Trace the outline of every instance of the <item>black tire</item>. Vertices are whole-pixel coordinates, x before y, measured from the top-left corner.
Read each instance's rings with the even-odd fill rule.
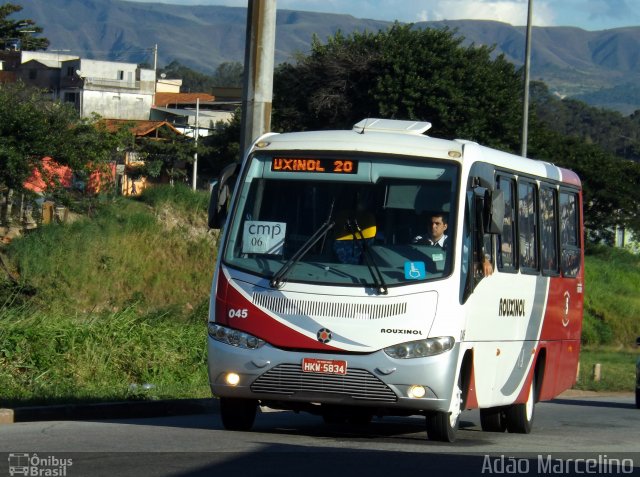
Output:
[[[463,404],[461,384],[461,378],[459,378],[458,383],[455,389],[452,399],[452,403],[457,401],[457,406],[454,406],[453,412],[447,411],[443,411],[433,412],[426,415],[426,427],[428,438],[435,441],[452,442],[456,440]]]
[[[220,413],[223,426],[226,430],[241,431],[247,431],[251,429],[254,423],[257,411],[257,400],[230,398],[220,398]]]
[[[480,418],[482,430],[486,432],[497,432],[501,433],[505,432],[507,428],[506,415],[503,407],[495,407],[493,408],[480,409]]]
[[[532,381],[529,391],[527,402],[522,404],[515,404],[507,407],[505,413],[507,430],[511,433],[529,434],[532,429],[535,412],[535,380]]]
[[[452,412],[434,412],[426,415],[426,424],[428,439],[436,441],[449,442],[453,442],[456,440],[459,423],[459,415],[456,419],[452,419]]]
[[[636,387],[635,394],[635,400],[636,408],[640,409],[640,388]]]

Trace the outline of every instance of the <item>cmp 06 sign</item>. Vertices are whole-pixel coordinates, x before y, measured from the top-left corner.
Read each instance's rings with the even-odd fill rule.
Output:
[[[243,234],[242,249],[242,253],[254,253],[272,255],[282,255],[283,253],[286,230],[286,223],[281,222],[259,221],[246,220],[244,224]]]

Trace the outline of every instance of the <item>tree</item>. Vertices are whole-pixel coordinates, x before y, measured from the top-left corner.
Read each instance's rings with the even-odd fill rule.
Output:
[[[323,45],[314,37],[310,55],[298,57],[296,64],[283,64],[277,68],[274,78],[274,127],[281,130],[349,128],[356,122],[366,117],[398,118],[431,121],[438,136],[448,138],[461,137],[506,150],[517,150],[519,146],[522,82],[520,73],[501,55],[492,60],[492,48],[471,46],[462,47],[463,38],[454,36],[454,32],[447,29],[420,29],[396,23],[387,30],[376,33],[354,33],[346,37],[338,32]]]
[[[207,152],[202,156],[201,169],[202,173],[212,177],[216,177],[226,165],[240,161],[241,155],[240,146],[239,142],[241,133],[241,110],[238,108],[235,112],[232,120],[228,123],[219,122],[209,136],[205,137],[203,141],[207,148]]]
[[[209,92],[215,87],[241,87],[243,79],[243,67],[242,63],[236,62],[225,62],[220,64],[212,76],[197,72],[183,65],[177,61],[173,61],[163,68],[159,69],[160,74],[164,73],[169,77],[178,78],[182,79],[181,92]]]
[[[243,81],[243,64],[239,62],[223,62],[217,67],[212,79],[214,86],[223,87],[242,87]]]
[[[137,139],[134,149],[146,163],[145,167],[139,171],[140,175],[157,178],[163,175],[167,176],[171,184],[178,180],[186,180],[187,176],[185,165],[193,163],[196,151],[200,154],[206,154],[207,148],[200,141],[196,147],[194,139],[169,129],[160,129],[156,138],[143,137]]]
[[[546,125],[561,134],[578,138],[589,144],[598,144],[602,149],[623,159],[640,161],[640,126],[637,113],[625,118],[618,112],[590,106],[580,101],[569,98],[561,99],[551,93],[545,83],[531,82],[531,97],[536,116]]]
[[[640,235],[640,190],[637,186],[640,176],[640,164],[632,161],[624,161],[602,150],[598,145],[588,144],[576,137],[565,136],[543,125],[537,124],[531,130],[529,150],[533,156],[572,170],[580,176],[583,185],[584,209],[584,217],[587,239],[592,242],[603,241],[612,245],[616,226],[621,226],[633,231],[636,235]]]
[[[110,132],[98,122],[98,118],[80,119],[72,105],[51,101],[48,95],[43,91],[27,87],[23,83],[0,84],[0,190],[5,196],[4,200],[9,210],[6,218],[10,221],[10,207],[12,194],[24,191],[24,183],[37,168],[44,174],[42,159],[48,156],[54,159],[57,164],[69,166],[76,174],[84,175],[105,169],[123,142],[123,137]]]
[[[46,50],[49,45],[49,40],[45,38],[38,38],[33,35],[43,33],[43,28],[36,25],[34,21],[29,19],[11,20],[6,18],[15,13],[20,12],[23,8],[22,6],[9,3],[0,5],[0,49],[5,49],[8,41],[14,39],[20,40],[21,44],[21,49],[29,51]]]
[[[164,73],[169,78],[178,78],[182,79],[181,92],[209,92],[213,84],[212,77],[195,71],[183,65],[177,61],[173,61],[163,68],[160,68],[158,72],[160,74]]]

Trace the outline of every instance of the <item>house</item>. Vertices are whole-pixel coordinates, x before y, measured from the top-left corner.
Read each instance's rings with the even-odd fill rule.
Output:
[[[51,91],[52,98],[73,103],[81,117],[91,117],[94,113],[102,117],[135,120],[148,120],[155,93],[156,81],[155,70],[142,68],[132,63],[83,59],[75,55],[34,51],[1,51],[0,58],[2,65],[3,77],[8,81],[22,80],[26,84]]]
[[[93,60],[57,53],[21,51],[2,51],[0,55],[0,81],[12,82],[20,79],[26,84],[50,91],[52,99],[58,99],[73,104],[81,117],[86,118],[95,115],[112,122],[140,122],[134,126],[134,136],[147,137],[164,128],[170,128],[174,131],[194,138],[208,135],[218,123],[229,121],[240,103],[236,101],[217,101],[214,95],[206,93],[180,93],[182,79],[167,79],[163,74],[158,80],[155,69],[140,68],[136,63]],[[132,152],[119,159],[118,176],[120,190],[126,195],[139,194],[148,184],[139,174],[141,162]]]
[[[155,70],[140,68],[135,63],[127,63],[84,59],[83,58],[62,61],[60,75],[60,98],[64,101],[73,103],[79,112],[81,117],[89,117],[94,113],[106,118],[112,118],[132,120],[148,120],[155,92]]]
[[[229,122],[233,116],[233,112],[223,108],[213,95],[205,93],[194,93],[162,92],[158,91],[155,96],[155,101],[150,113],[150,118],[156,120],[162,120],[170,122],[185,135],[195,138],[196,130],[199,137],[210,135],[211,130],[215,129],[217,122]]]
[[[20,80],[26,84],[49,91],[51,94],[52,99],[59,99],[60,79],[60,70],[62,62],[66,60],[77,59],[77,56],[37,51],[0,51],[0,69],[4,72],[0,81],[13,82]]]
[[[123,161],[116,166],[116,178],[118,190],[122,195],[131,196],[139,195],[151,182],[148,178],[141,174],[141,169],[145,165],[145,161],[139,157],[135,151],[125,151]],[[161,129],[166,128],[176,133],[181,134],[179,130],[170,123],[166,121],[131,121],[119,119],[108,119],[104,121],[108,130],[115,131],[125,127],[129,128],[136,139],[144,137],[160,140]],[[160,178],[157,182],[167,182],[168,178]]]

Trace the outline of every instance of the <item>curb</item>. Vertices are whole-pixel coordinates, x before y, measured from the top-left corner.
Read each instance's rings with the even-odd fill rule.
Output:
[[[218,399],[213,398],[206,399],[188,399],[145,401],[134,401],[82,404],[69,404],[45,406],[20,407],[12,409],[0,409],[0,425],[22,422],[61,420],[125,419],[132,418],[144,418],[196,414],[217,413],[219,409]]]

